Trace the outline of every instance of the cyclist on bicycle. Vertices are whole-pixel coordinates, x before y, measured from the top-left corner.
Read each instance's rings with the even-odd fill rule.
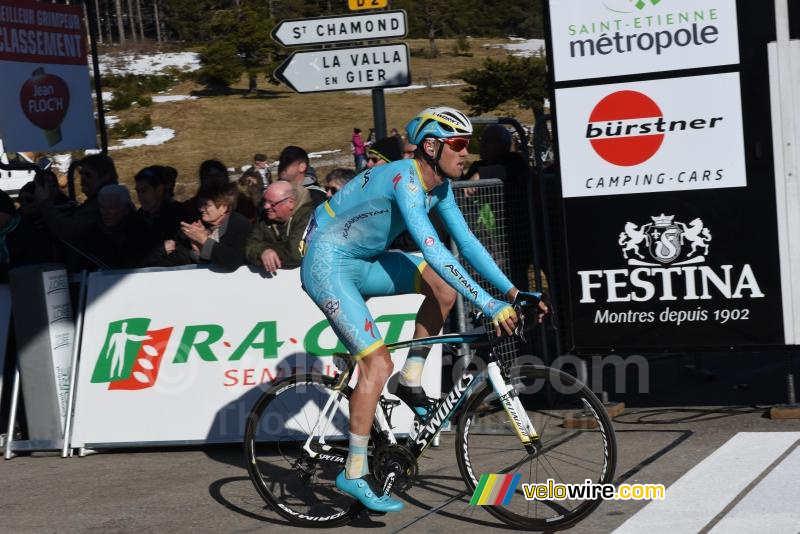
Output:
[[[464,114],[452,108],[438,107],[423,110],[406,125],[409,142],[417,145],[414,159],[402,160],[369,169],[354,178],[329,200],[317,208],[306,232],[301,273],[303,288],[325,314],[335,332],[360,365],[358,383],[350,399],[350,427],[349,450],[345,468],[336,479],[337,488],[357,499],[369,509],[377,511],[400,511],[403,507],[403,502],[372,491],[364,476],[368,473],[367,450],[370,430],[380,395],[393,370],[390,355],[365,303],[365,298],[398,294],[421,293],[425,297],[417,315],[414,338],[438,334],[455,300],[455,289],[492,319],[498,333],[512,334],[517,322],[513,307],[507,302],[495,300],[473,280],[440,240],[428,217],[428,212],[435,206],[462,254],[476,270],[513,302],[519,292],[497,266],[487,251],[470,231],[457,205],[448,179],[460,176],[464,169],[473,126]],[[412,407],[428,403],[419,381],[429,347],[411,352],[402,371],[397,395]],[[398,251],[386,251],[390,244],[403,230],[408,230],[422,252],[422,257]],[[546,313],[547,307],[540,302],[540,310]]]

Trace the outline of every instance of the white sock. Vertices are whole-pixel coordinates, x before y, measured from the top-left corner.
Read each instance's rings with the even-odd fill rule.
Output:
[[[410,387],[421,386],[422,375],[427,356],[431,349],[430,345],[429,346],[417,347],[411,349],[400,373],[399,383]]]
[[[368,470],[367,453],[367,448],[369,440],[369,436],[358,435],[351,432],[349,438],[349,452],[346,460],[345,473],[347,479],[355,479],[360,478],[367,474]]]

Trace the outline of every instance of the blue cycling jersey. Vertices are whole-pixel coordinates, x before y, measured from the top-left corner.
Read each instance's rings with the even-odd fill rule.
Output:
[[[430,209],[436,209],[462,254],[477,271],[504,294],[514,286],[471,232],[455,201],[450,183],[446,181],[430,191],[426,190],[418,163],[414,160],[403,160],[368,169],[354,178],[327,202],[317,208],[305,238],[305,255],[301,272],[304,288],[326,314],[342,340],[356,356],[380,342],[372,324],[362,297],[419,291],[420,274],[428,264],[448,283],[488,315],[492,315],[503,303],[495,300],[469,276],[467,272],[440,240],[428,216]],[[385,251],[403,230],[407,229],[421,250],[424,260],[404,253]],[[362,329],[361,316],[365,317]]]

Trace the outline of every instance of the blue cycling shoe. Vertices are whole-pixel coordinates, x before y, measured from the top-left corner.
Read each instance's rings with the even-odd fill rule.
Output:
[[[336,478],[336,488],[358,500],[367,508],[373,511],[382,512],[396,512],[400,511],[405,507],[403,502],[384,495],[379,496],[374,493],[369,484],[364,478],[352,479],[346,479],[345,470],[342,470]]]

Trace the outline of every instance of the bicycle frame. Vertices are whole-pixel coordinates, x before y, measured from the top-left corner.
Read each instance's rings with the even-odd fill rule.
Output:
[[[490,348],[485,355],[476,350],[476,356],[486,364],[486,370],[478,372],[465,370],[455,383],[452,390],[436,404],[432,415],[419,430],[413,429],[406,442],[406,446],[418,459],[440,431],[457,410],[464,399],[468,398],[475,386],[488,379],[501,402],[521,443],[530,454],[535,453],[535,445],[539,437],[512,386],[504,379],[494,351]],[[346,452],[337,450],[325,442],[331,419],[330,415],[336,413],[340,406],[342,394],[338,393],[329,397],[303,447],[312,458],[341,464],[345,464]],[[473,343],[485,338],[484,332],[475,334],[455,334],[435,336],[390,344],[386,346],[390,351],[423,345]],[[376,430],[387,439],[390,444],[396,445],[398,441],[392,430],[383,407],[379,401],[375,414]],[[340,355],[347,358],[348,366],[339,375],[335,389],[340,392],[348,385],[355,365],[347,355]],[[311,446],[315,443],[321,447],[322,453]]]

